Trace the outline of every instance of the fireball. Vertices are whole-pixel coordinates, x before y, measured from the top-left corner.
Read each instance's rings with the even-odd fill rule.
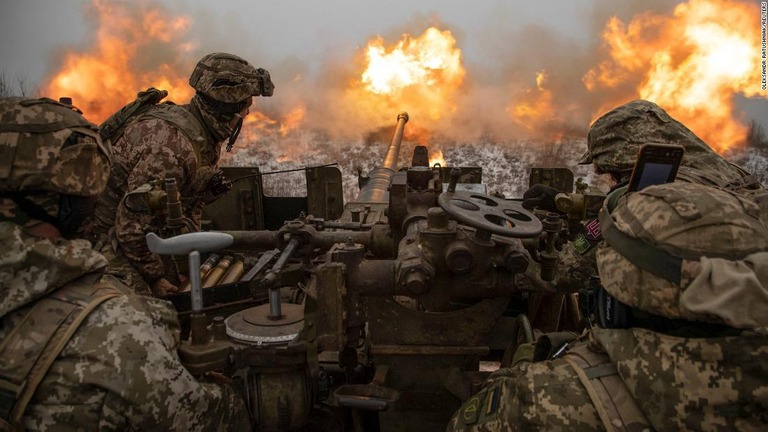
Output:
[[[184,103],[192,96],[192,90],[187,83],[187,74],[191,69],[189,52],[194,49],[194,45],[185,39],[192,23],[190,17],[176,16],[168,10],[142,2],[136,4],[94,0],[89,9],[96,17],[98,28],[92,45],[87,52],[68,51],[63,56],[60,68],[52,75],[43,89],[43,94],[54,99],[64,96],[72,97],[75,105],[84,111],[85,116],[96,123],[100,123],[126,103],[134,99],[139,91],[152,87],[168,90],[172,100]]]
[[[455,99],[458,90],[462,84],[466,73],[462,63],[461,50],[456,47],[456,41],[450,31],[430,27],[424,33],[417,37],[406,34],[398,41],[391,45],[387,45],[382,37],[375,37],[368,42],[364,52],[364,58],[359,78],[352,82],[346,96],[348,105],[358,108],[357,112],[373,117],[376,121],[364,120],[373,123],[389,123],[392,112],[408,111],[412,119],[423,121],[435,121],[445,117],[456,110]]]
[[[637,82],[636,95],[624,95],[620,101],[606,101],[596,116],[628,99],[638,97],[655,102],[687,126],[720,153],[743,142],[748,129],[735,112],[734,95],[766,97],[760,91],[760,51],[755,41],[760,41],[759,26],[754,23],[757,10],[754,4],[732,0],[692,0],[677,6],[671,16],[644,14],[635,17],[628,25],[614,17],[608,23],[602,35],[611,57],[589,71],[582,80],[588,89],[615,88],[624,82]]]

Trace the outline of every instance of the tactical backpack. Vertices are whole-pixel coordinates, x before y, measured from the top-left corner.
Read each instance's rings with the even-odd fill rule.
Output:
[[[168,92],[151,87],[144,91],[138,93],[137,98],[133,101],[124,106],[112,115],[99,126],[101,138],[105,142],[109,141],[114,143],[121,137],[126,125],[128,124],[130,120],[145,113],[152,107],[158,104],[167,96]]]
[[[156,118],[169,122],[178,128],[192,142],[196,157],[198,167],[205,165],[202,156],[202,150],[207,140],[204,128],[191,112],[169,101],[160,103],[167,95],[167,91],[154,88],[150,88],[137,94],[137,98],[117,111],[99,126],[101,138],[105,142],[116,143],[122,136],[126,127],[135,121],[150,118]]]

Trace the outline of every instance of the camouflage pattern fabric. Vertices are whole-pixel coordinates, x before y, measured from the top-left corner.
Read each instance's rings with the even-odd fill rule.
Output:
[[[217,110],[215,105],[206,101],[197,94],[191,99],[190,107],[193,113],[201,119],[213,139],[217,141],[223,141],[231,135],[235,127],[234,114],[240,112],[242,108],[238,109],[237,107],[228,109],[225,113]]]
[[[768,248],[768,228],[761,222],[757,205],[735,193],[701,185],[682,183],[648,186],[641,191],[627,194],[620,198],[611,212],[605,206],[601,215],[601,225],[611,224],[629,240],[606,238],[597,251],[597,263],[603,287],[621,302],[660,316],[729,325],[738,328],[753,328],[768,325]],[[639,242],[631,247],[635,252],[645,246],[656,257],[667,254],[675,259],[680,280],[670,280],[654,272],[660,265],[631,257],[621,244],[634,240]]]
[[[0,100],[0,191],[7,193],[25,191],[34,191],[25,198],[40,206],[53,217],[58,213],[58,194],[89,196],[99,193],[103,188],[109,173],[109,148],[103,145],[94,126],[70,107],[49,99],[5,98]],[[4,220],[12,220],[23,224],[29,221],[29,216],[20,211],[11,199],[2,197],[0,201],[0,214]]]
[[[115,281],[112,286],[126,295],[106,301],[91,313],[66,345],[37,389],[22,419],[25,429],[50,431],[69,430],[157,430],[201,431],[220,430],[250,431],[249,417],[242,400],[230,387],[212,383],[201,383],[185,370],[176,353],[180,342],[179,327],[175,312],[166,301],[135,295]],[[86,240],[51,240],[25,235],[21,226],[7,222],[0,222],[0,315],[0,335],[3,339],[37,299],[85,276],[99,273],[106,264],[106,259],[92,249]]]
[[[268,71],[254,68],[250,63],[238,56],[227,53],[216,52],[204,56],[198,63],[190,76],[189,83],[198,93],[220,103],[227,104],[235,104],[243,101],[253,96],[261,96],[268,97],[273,95],[274,87]]]
[[[613,109],[602,116],[591,125],[588,135],[588,151],[578,163],[592,163],[600,172],[614,172],[618,173],[629,172],[633,169],[640,146],[647,143],[656,143],[682,145],[685,149],[685,154],[681,165],[702,173],[705,178],[722,180],[724,184],[747,175],[742,169],[728,162],[716,153],[704,142],[684,125],[670,116],[666,111],[652,102],[644,100],[636,100]]]
[[[161,257],[149,251],[145,239],[146,232],[159,232],[165,222],[157,214],[131,211],[122,203],[123,195],[140,187],[152,179],[175,177],[184,207],[184,213],[198,228],[203,206],[201,199],[205,173],[211,170],[201,170],[202,166],[217,166],[222,142],[206,142],[203,146],[193,142],[186,133],[168,121],[148,116],[127,126],[122,136],[114,145],[114,155],[113,168],[107,188],[102,194],[96,207],[96,219],[90,231],[97,235],[109,229],[109,239],[99,238],[104,243],[112,243],[116,246],[114,254],[124,256],[135,268],[148,284],[166,276],[167,270]],[[124,264],[117,264],[122,267],[108,270],[114,273],[126,272]],[[168,106],[174,110],[189,110],[188,106]]]
[[[104,272],[118,279],[135,293],[140,295],[149,296],[153,295],[152,289],[142,275],[128,258],[122,252],[122,250],[109,243],[98,243],[94,245],[94,249],[102,253],[107,260],[108,264]]]
[[[742,336],[702,338],[678,338],[640,329],[617,330],[596,328],[592,330],[592,340],[578,343],[595,343],[616,363],[621,377],[655,430],[690,430],[713,431],[728,430],[761,431],[768,423],[768,365],[754,360],[768,354],[768,336],[751,333]],[[565,431],[601,431],[605,429],[587,392],[573,369],[564,358],[536,363],[524,363],[494,372],[478,393],[466,401],[449,422],[447,431],[474,431],[478,432],[542,430]]]
[[[548,430],[559,431],[600,431],[604,429],[597,412],[592,404],[589,396],[572,367],[562,359],[536,363],[519,363],[517,367],[501,369],[493,373],[481,391],[469,398],[454,415],[448,425],[447,431],[472,431],[479,432]]]
[[[707,179],[707,173],[700,176],[683,176],[680,182],[652,187],[616,199],[615,224],[622,232],[682,258],[680,286],[642,270],[603,242],[596,253],[600,275],[606,290],[623,302],[657,315],[721,324],[746,329],[740,336],[693,338],[676,337],[638,328],[624,330],[593,328],[590,334],[593,340],[617,365],[620,376],[655,430],[763,430],[768,422],[768,366],[753,359],[764,357],[768,347],[768,338],[764,331],[768,321],[768,232],[760,219],[760,210],[754,203],[734,193],[691,183]],[[524,364],[494,373],[481,392],[466,401],[452,419],[447,430],[497,431],[506,430],[604,430],[596,411],[573,369],[562,358],[535,364]],[[695,147],[686,147],[695,156],[690,163],[702,173],[713,172],[714,184],[732,178],[729,174],[744,172],[720,164],[721,158]],[[598,151],[584,156],[605,171],[631,169],[627,155],[637,153],[633,150],[613,159]],[[628,127],[629,132],[620,130],[602,137],[616,149],[641,130]],[[653,110],[647,114],[667,123],[672,120]],[[618,129],[633,125],[632,120],[625,117]],[[722,173],[714,174],[716,167],[724,167]]]
[[[555,281],[545,281],[540,278],[541,265],[535,261],[531,259],[525,272],[515,275],[516,288],[525,291],[532,291],[550,293],[574,293],[584,288],[591,275],[597,274],[595,254],[597,247],[590,247],[584,251],[579,249],[570,242],[563,245],[562,249],[558,254]]]
[[[674,119],[656,104],[643,100],[635,100],[611,110],[594,122],[589,131],[588,142],[589,149],[579,163],[591,163],[601,172],[627,173],[633,169],[640,145],[651,142],[682,145],[685,149],[685,155],[677,177],[677,181],[729,188],[748,197],[754,188],[763,189],[758,184],[739,189],[752,176],[739,167],[726,161],[681,123]],[[560,253],[556,282],[543,282],[538,275],[541,267],[532,260],[525,274],[516,276],[516,284],[520,289],[550,292],[576,292],[583,287],[591,273],[596,275],[595,246],[585,250],[570,242],[565,245]],[[768,219],[768,212],[761,210],[761,217],[765,224]]]
[[[761,431],[768,422],[768,363],[754,360],[768,356],[768,336],[745,332],[742,336],[697,338],[674,337],[642,329],[611,330],[595,328],[592,336],[617,365],[620,375],[650,422],[658,430],[720,430]]]
[[[645,100],[635,100],[611,110],[593,123],[588,134],[588,150],[578,163],[592,163],[599,172],[627,174],[632,170],[640,147],[647,143],[675,144],[684,147],[685,153],[677,176],[678,180],[723,188],[739,192],[762,204],[762,219],[768,223],[768,194],[760,184],[756,176],[727,161],[715,152],[695,134],[657,105]]]

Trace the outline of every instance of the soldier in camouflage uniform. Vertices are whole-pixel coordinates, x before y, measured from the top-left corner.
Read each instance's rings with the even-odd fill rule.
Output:
[[[768,224],[768,196],[756,177],[721,157],[684,125],[670,116],[667,112],[654,103],[644,100],[635,100],[607,112],[591,125],[588,135],[588,149],[578,164],[592,164],[598,174],[609,174],[615,182],[614,190],[627,185],[641,146],[647,143],[675,144],[684,147],[685,153],[675,180],[714,186],[738,192],[756,201],[760,206],[763,219]],[[557,279],[554,283],[542,281],[538,275],[540,267],[534,262],[523,275],[517,275],[516,282],[521,289],[554,293],[576,292],[584,286],[590,275],[596,273],[594,253],[600,240],[599,225],[593,220],[583,224],[594,228],[585,230],[576,240],[565,245],[559,257]],[[554,195],[560,191],[536,185],[524,193],[524,206],[540,207],[554,212]]]
[[[644,100],[635,100],[611,110],[593,123],[588,134],[588,149],[578,164],[592,164],[598,174],[610,174],[617,183],[627,183],[641,146],[647,143],[675,144],[684,147],[685,153],[676,179],[734,190],[745,189],[762,189],[756,177],[721,157],[684,125],[670,116],[667,112],[654,103]]]
[[[201,58],[188,81],[197,92],[188,105],[158,104],[131,119],[120,133],[112,138],[114,153],[112,171],[107,187],[95,207],[95,215],[85,232],[89,239],[112,245],[112,250],[101,248],[110,260],[110,272],[121,277],[140,294],[161,296],[177,291],[179,282],[176,268],[148,250],[145,240],[146,232],[159,232],[163,224],[154,213],[131,210],[123,202],[124,196],[152,180],[175,178],[183,206],[184,215],[192,222],[192,228],[198,230],[206,192],[216,185],[211,184],[217,173],[221,148],[224,141],[228,141],[227,150],[233,145],[254,96],[271,96],[274,88],[268,72],[254,67],[242,58],[227,53],[213,53]]]
[[[104,189],[109,173],[108,147],[103,146],[95,126],[69,107],[48,99],[0,98],[0,428],[56,431],[61,430],[249,430],[249,416],[242,400],[231,386],[200,382],[183,367],[176,352],[181,337],[176,313],[165,301],[137,295],[116,279],[104,274],[106,259],[85,240],[72,238],[85,214],[77,211]]]
[[[549,360],[536,363],[524,362],[492,374],[482,390],[464,403],[451,420],[448,431],[581,430],[727,430],[752,431],[765,430],[768,420],[768,363],[758,360],[768,355],[768,335],[753,330],[768,325],[768,229],[760,219],[757,205],[734,192],[691,183],[656,185],[618,198],[612,212],[606,203],[600,215],[605,238],[597,250],[597,262],[602,285],[598,290],[597,324],[579,340],[554,351]]]

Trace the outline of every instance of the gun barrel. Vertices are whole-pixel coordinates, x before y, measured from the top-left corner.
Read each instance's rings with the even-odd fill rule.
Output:
[[[386,155],[383,164],[369,172],[367,182],[358,195],[355,202],[360,203],[388,203],[389,199],[388,189],[392,177],[398,168],[397,163],[403,136],[404,128],[409,118],[408,113],[404,112],[398,115],[397,120],[397,125]]]
[[[397,163],[403,136],[405,124],[409,121],[409,115],[405,112],[401,112],[397,118],[397,125],[382,166],[393,171],[397,171]]]

